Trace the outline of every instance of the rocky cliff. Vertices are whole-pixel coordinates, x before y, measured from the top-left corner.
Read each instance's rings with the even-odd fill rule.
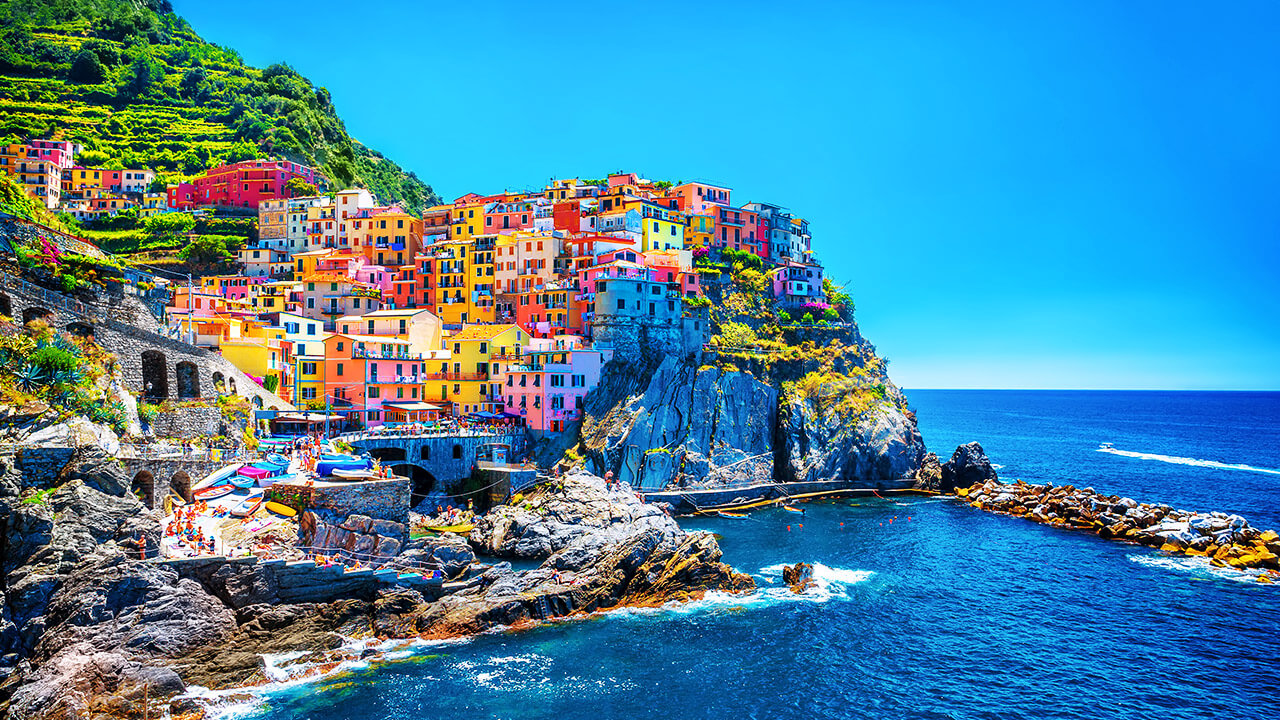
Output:
[[[669,355],[654,368],[616,360],[607,366],[601,383],[587,399],[578,452],[596,474],[614,472],[617,477],[642,489],[717,487],[726,485],[837,480],[876,485],[913,477],[925,455],[924,443],[904,399],[877,362],[856,363],[853,351],[845,362],[839,362],[844,345],[810,348],[811,357],[796,357],[772,363],[749,363],[745,370],[719,356],[719,363],[699,365]]]

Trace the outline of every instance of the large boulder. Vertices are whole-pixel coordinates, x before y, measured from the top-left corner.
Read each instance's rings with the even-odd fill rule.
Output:
[[[617,487],[610,489],[602,478],[585,473],[574,473],[546,487],[542,492],[531,495],[527,502],[518,507],[500,506],[477,520],[468,538],[478,554],[528,559],[543,559],[569,546],[588,533],[610,533],[615,537],[650,529],[672,538],[681,531],[676,522],[655,505],[645,503],[633,492]]]
[[[183,683],[173,671],[153,666],[154,658],[174,657],[222,638],[235,625],[232,613],[194,581],[181,579],[170,569],[127,558],[112,544],[107,544],[75,567],[53,592],[42,620],[46,627],[31,657],[35,669],[9,699],[9,718],[78,718],[112,705],[130,715],[146,699],[161,699],[183,691]]]
[[[998,477],[991,463],[979,443],[971,442],[957,448],[948,462],[942,465],[939,491],[951,494],[960,488],[966,488],[989,481],[997,481]]]

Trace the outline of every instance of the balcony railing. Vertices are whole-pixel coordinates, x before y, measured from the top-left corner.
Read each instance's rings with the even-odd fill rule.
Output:
[[[426,380],[465,381],[488,381],[490,378],[488,372],[484,373],[429,373],[423,376]]]
[[[371,375],[367,381],[371,384],[420,384],[425,381],[427,376],[418,375],[398,376],[387,376]]]
[[[385,352],[378,350],[373,350],[354,348],[352,357],[355,359],[382,359],[412,361],[418,361],[422,360],[424,356],[420,354],[412,355],[407,353]]]

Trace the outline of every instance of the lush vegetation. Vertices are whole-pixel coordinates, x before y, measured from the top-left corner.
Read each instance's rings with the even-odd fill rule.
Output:
[[[111,388],[110,380],[116,359],[105,352],[92,340],[56,331],[42,320],[34,320],[19,328],[10,318],[0,317],[0,404],[31,409],[47,408],[63,416],[81,415],[95,422],[109,425],[119,433],[125,432],[127,425],[125,405]]]
[[[235,51],[202,40],[165,0],[0,0],[0,139],[54,138],[79,140],[87,149],[82,163],[119,167],[153,167],[171,181],[218,164],[266,155],[282,157],[317,167],[338,187],[365,186],[385,202],[399,202],[415,213],[439,199],[429,186],[377,152],[349,137],[325,87],[317,87],[287,65],[250,68]]]
[[[15,247],[15,253],[18,264],[22,268],[42,271],[50,275],[68,293],[87,286],[105,286],[109,280],[120,280],[122,267],[119,261],[113,258],[101,258],[63,252],[47,238],[38,237],[31,240],[28,244]]]
[[[61,219],[49,211],[43,203],[30,196],[20,185],[12,180],[8,175],[0,174],[0,211],[21,218],[48,226],[56,230],[65,231],[66,226]],[[0,117],[0,123],[4,119]]]

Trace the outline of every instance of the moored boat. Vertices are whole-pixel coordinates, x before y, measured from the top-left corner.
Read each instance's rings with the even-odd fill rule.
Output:
[[[344,479],[371,479],[377,476],[372,469],[357,469],[335,468],[330,471],[332,476]]]
[[[237,488],[231,484],[225,484],[207,487],[193,492],[193,497],[197,500],[210,501],[228,495]]]
[[[274,501],[269,501],[265,504],[265,508],[272,513],[285,517],[292,517],[296,515],[297,511],[290,507],[281,503]]]
[[[198,490],[203,488],[216,486],[222,484],[239,470],[244,465],[241,463],[233,463],[222,468],[208,475],[195,485],[193,489]]]
[[[246,517],[253,514],[262,505],[263,499],[263,495],[258,491],[251,494],[242,500],[235,506],[231,509],[231,514],[236,517]]]
[[[748,515],[745,513],[726,511],[717,511],[717,516],[730,519],[747,519]]]
[[[468,533],[474,528],[474,524],[459,524],[440,526],[427,526],[425,529],[436,532],[444,532],[462,534]]]
[[[789,512],[800,514],[804,514],[806,512],[802,509],[798,508],[791,505],[784,505],[783,509]]]

